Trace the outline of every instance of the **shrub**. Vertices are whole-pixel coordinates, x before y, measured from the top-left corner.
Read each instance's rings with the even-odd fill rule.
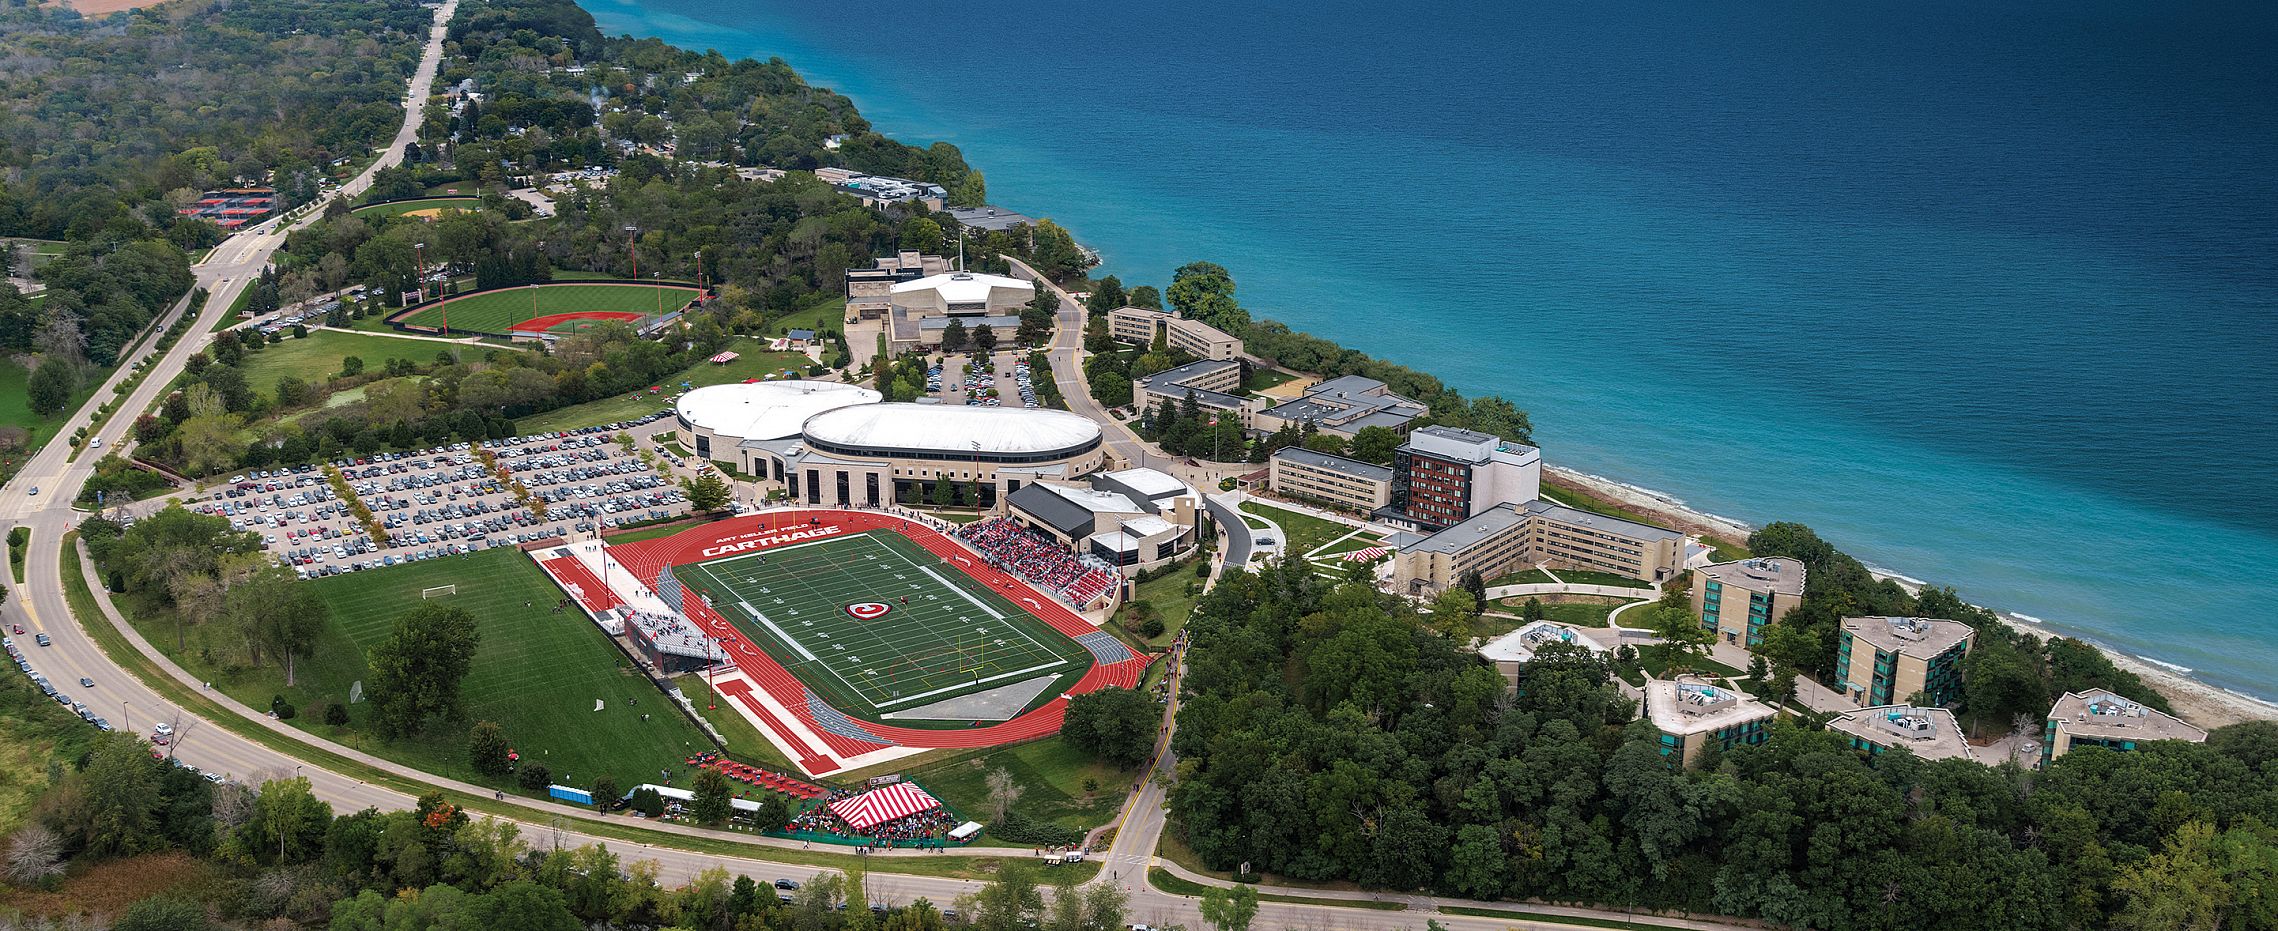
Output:
[[[1139,633],[1146,638],[1151,639],[1162,636],[1165,631],[1165,625],[1160,617],[1150,616],[1141,623]]]
[[[531,763],[523,766],[519,776],[519,783],[522,788],[534,792],[544,792],[552,781],[550,769],[543,764]]]
[[[991,827],[1000,841],[1012,844],[1059,846],[1073,845],[1082,841],[1084,832],[1047,821],[1038,820],[1018,811],[1007,811],[1006,816]]]
[[[324,723],[331,726],[344,726],[350,723],[350,715],[345,705],[335,702],[326,704],[323,714]]]
[[[665,809],[665,804],[661,796],[652,788],[643,787],[634,791],[628,802],[630,808],[650,817],[657,817],[662,815]]]

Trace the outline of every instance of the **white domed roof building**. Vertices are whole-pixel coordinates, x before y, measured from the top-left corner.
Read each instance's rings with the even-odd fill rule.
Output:
[[[864,387],[833,382],[790,380],[705,386],[686,393],[675,404],[675,416],[699,458],[735,461],[724,453],[748,441],[796,438],[806,420],[820,413],[855,405],[875,405],[883,399],[881,393]]]
[[[1073,479],[1098,470],[1106,463],[1101,427],[1085,417],[1056,410],[882,402],[879,393],[859,386],[822,382],[791,381],[708,387],[688,393],[675,408],[700,457],[734,465],[739,472],[776,484],[795,501],[813,505],[861,507],[936,503],[945,492],[952,503],[970,508],[977,481],[980,508],[994,508],[1003,497],[1041,479]]]

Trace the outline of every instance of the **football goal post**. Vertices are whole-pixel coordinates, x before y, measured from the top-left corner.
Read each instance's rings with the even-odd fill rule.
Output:
[[[456,584],[448,584],[423,589],[422,600],[447,595],[456,595]]]

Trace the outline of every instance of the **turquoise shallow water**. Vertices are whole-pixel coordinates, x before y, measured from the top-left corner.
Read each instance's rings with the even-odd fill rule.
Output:
[[[1617,11],[1576,0],[1487,8],[1453,3],[1287,5],[860,2],[817,7],[780,0],[586,0],[605,30],[789,61],[814,80],[847,92],[882,130],[911,141],[954,141],[987,173],[995,202],[1062,220],[1127,280],[1162,282],[1180,262],[1206,257],[1232,269],[1252,310],[1439,375],[1468,391],[1504,393],[1532,412],[1551,461],[1665,491],[1698,508],[1747,520],[1800,519],[1866,560],[2256,694],[2278,696],[2268,560],[2278,541],[2278,426],[2278,55],[2278,8],[2242,1],[2153,8],[2117,2],[1635,4]]]

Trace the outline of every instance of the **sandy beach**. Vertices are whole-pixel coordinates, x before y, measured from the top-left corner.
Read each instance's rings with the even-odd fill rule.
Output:
[[[2096,644],[2120,668],[2136,674],[2168,699],[2180,717],[2195,725],[2210,729],[2251,719],[2278,720],[2278,704],[2210,685],[2173,670]],[[1694,534],[1706,533],[1743,543],[1753,528],[1738,520],[1693,510],[1674,498],[1604,477],[1556,467],[1545,467],[1544,481],[1552,486],[1580,490],[1644,514],[1677,529]],[[2044,621],[1993,608],[2006,622],[2044,638],[2064,636],[2082,639]],[[1892,572],[1876,571],[1878,577],[1889,578],[1914,591],[1921,582]]]

